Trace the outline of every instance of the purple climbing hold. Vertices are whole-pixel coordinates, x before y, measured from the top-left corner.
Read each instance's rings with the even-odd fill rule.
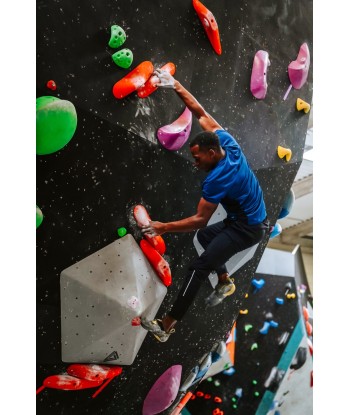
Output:
[[[268,51],[259,50],[255,55],[253,63],[252,73],[251,76],[250,89],[254,97],[258,99],[264,99],[266,95],[267,91],[267,68],[270,64]]]
[[[190,134],[192,123],[192,114],[190,110],[186,106],[186,108],[179,118],[171,124],[162,127],[157,130],[157,136],[162,146],[168,150],[175,151],[180,149],[186,142]]]
[[[309,49],[307,43],[303,43],[301,46],[296,60],[291,62],[288,66],[288,73],[290,81],[292,85],[295,89],[300,89],[305,83],[307,79],[309,69],[310,61],[310,54]]]
[[[153,385],[149,391],[144,401],[142,415],[152,415],[159,414],[170,406],[174,401],[177,395],[179,388],[181,379],[182,369],[182,365],[174,365],[167,369],[157,380]]]

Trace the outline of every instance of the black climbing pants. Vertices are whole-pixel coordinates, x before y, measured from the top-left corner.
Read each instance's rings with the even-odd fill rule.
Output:
[[[183,285],[171,310],[168,314],[179,322],[183,317],[192,303],[199,289],[201,284],[209,275],[214,270],[219,275],[227,272],[225,264],[233,255],[260,242],[269,228],[269,224],[267,220],[257,225],[248,225],[243,222],[226,219],[225,220],[206,227],[197,231],[197,239],[204,249],[204,252],[190,264]]]

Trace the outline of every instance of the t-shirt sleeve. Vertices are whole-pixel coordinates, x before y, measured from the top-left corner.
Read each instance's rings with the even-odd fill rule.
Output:
[[[207,201],[211,203],[218,204],[219,204],[221,200],[225,197],[226,193],[224,189],[220,188],[220,186],[215,185],[215,183],[207,181],[204,181],[202,188],[202,197]]]
[[[237,142],[231,134],[224,130],[216,130],[215,132],[218,136],[220,141],[220,145],[223,147],[226,146],[239,146]]]

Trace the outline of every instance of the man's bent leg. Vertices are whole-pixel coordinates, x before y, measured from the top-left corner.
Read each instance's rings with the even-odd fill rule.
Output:
[[[205,250],[213,239],[228,226],[222,221],[208,226],[197,231],[197,237],[198,241]],[[214,269],[218,276],[219,280],[223,282],[228,280],[229,275],[225,263],[224,263]]]

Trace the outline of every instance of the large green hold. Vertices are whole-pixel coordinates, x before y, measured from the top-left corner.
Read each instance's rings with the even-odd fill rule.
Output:
[[[64,100],[51,96],[43,96],[36,99],[36,153],[39,155],[46,155],[57,151],[63,148],[72,138],[75,132],[77,125],[77,114],[74,106],[70,101]]]
[[[123,68],[128,68],[131,66],[133,59],[133,54],[131,50],[126,48],[123,49],[113,54],[112,57],[113,61],[119,66]]]
[[[43,221],[43,214],[41,210],[37,205],[36,207],[36,228],[38,228],[41,224]]]
[[[111,25],[111,37],[109,42],[109,46],[112,48],[117,48],[121,46],[125,41],[126,40],[126,36],[125,32],[121,27],[117,25],[113,25],[112,27]]]

